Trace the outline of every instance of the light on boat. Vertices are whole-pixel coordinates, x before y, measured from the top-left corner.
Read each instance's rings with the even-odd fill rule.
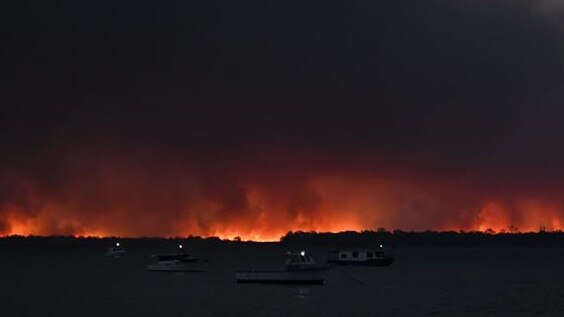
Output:
[[[180,244],[179,247],[181,249],[184,247]]]
[[[119,247],[120,245],[119,241],[118,243],[117,241],[116,246]]]
[[[380,248],[384,247],[382,246],[384,245],[380,244]]]
[[[300,252],[301,256],[305,256],[305,251],[302,251]]]

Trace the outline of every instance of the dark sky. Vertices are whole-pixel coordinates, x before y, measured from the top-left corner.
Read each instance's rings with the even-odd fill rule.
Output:
[[[0,233],[165,235],[184,234],[236,234],[258,238],[294,229],[336,230],[384,227],[420,230],[504,228],[512,224],[523,228],[564,227],[564,1],[483,0],[439,1],[394,0],[182,1],[1,1],[0,136]]]

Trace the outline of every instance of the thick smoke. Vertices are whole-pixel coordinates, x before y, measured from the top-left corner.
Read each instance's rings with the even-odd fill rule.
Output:
[[[563,176],[564,142],[564,46],[559,1],[360,1],[336,2],[311,0],[274,3],[219,1],[173,1],[166,4],[126,1],[91,4],[63,0],[55,6],[38,1],[1,4],[3,46],[0,125],[0,234],[52,234],[152,236],[197,235],[273,239],[290,230],[402,229],[407,230],[514,230],[561,229],[564,225]]]

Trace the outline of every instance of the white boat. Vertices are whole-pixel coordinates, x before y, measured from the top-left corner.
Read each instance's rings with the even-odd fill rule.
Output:
[[[157,258],[156,262],[149,265],[145,268],[149,271],[179,272],[204,272],[202,265],[206,261],[192,256],[184,252],[180,252],[175,254],[159,255],[153,256]],[[182,247],[180,244],[180,250]]]
[[[371,250],[361,250],[357,249],[349,250],[334,250],[328,251],[327,258],[327,263],[339,265],[347,265],[370,266],[390,266],[394,261],[395,257],[390,251],[386,251],[383,245],[379,245],[379,247]]]
[[[323,284],[324,280],[322,272],[325,267],[318,265],[311,256],[307,255],[303,251],[299,253],[290,253],[289,252],[285,270],[275,271],[240,271],[236,273],[236,283],[251,283],[274,284],[292,284],[296,285],[317,284]]]
[[[294,253],[288,252],[288,257],[286,263],[286,271],[316,271],[328,268],[319,264],[308,254],[304,250],[299,253]]]
[[[115,246],[107,248],[105,255],[110,257],[114,257],[118,258],[122,256],[126,253],[125,249],[122,246],[121,247],[119,242],[117,242]]]
[[[323,284],[324,278],[319,271],[315,272],[316,271],[245,271],[236,273],[236,283],[250,283],[273,284],[302,285]]]

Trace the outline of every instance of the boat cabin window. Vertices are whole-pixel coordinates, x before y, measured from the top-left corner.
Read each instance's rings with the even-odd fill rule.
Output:
[[[368,258],[372,258],[373,256],[373,252],[367,252],[367,256]]]
[[[358,258],[358,251],[357,253],[356,251],[352,253],[352,257],[354,258]]]
[[[347,254],[343,253],[339,256],[342,258],[347,258]]]

